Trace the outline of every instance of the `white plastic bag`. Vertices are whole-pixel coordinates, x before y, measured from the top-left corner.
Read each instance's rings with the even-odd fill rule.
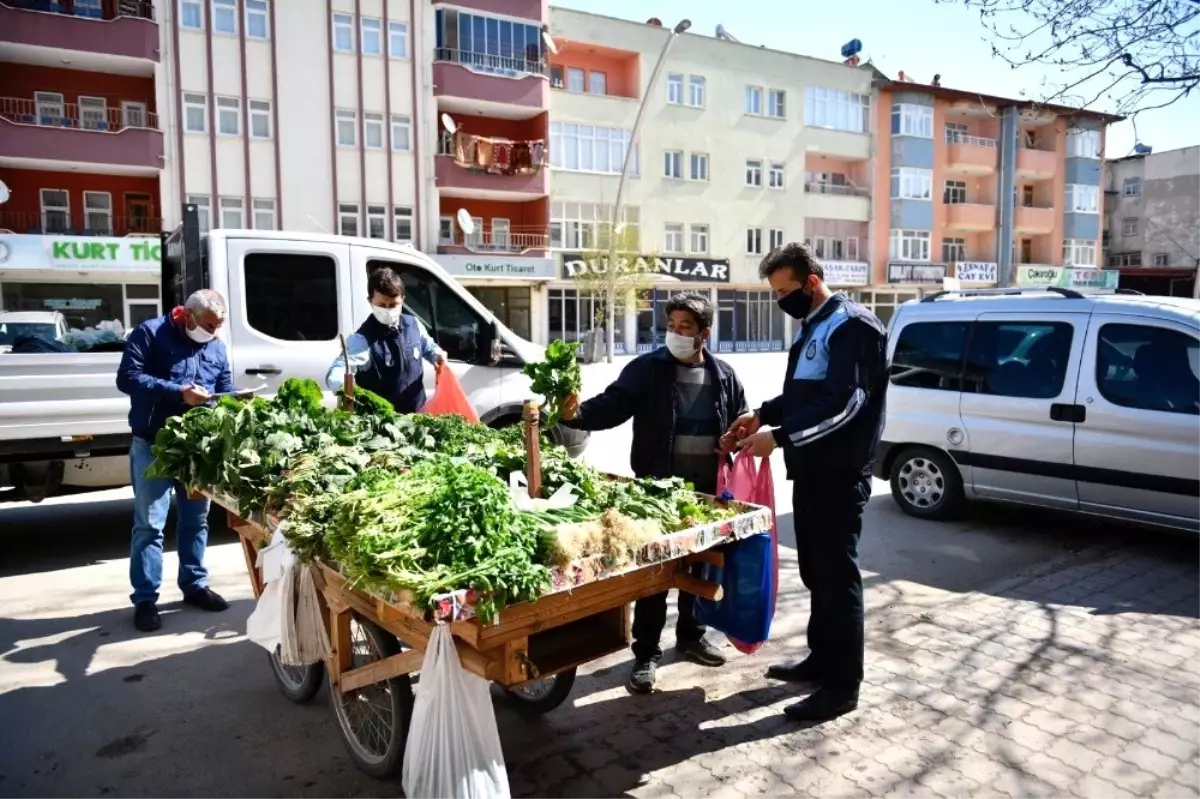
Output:
[[[509,480],[510,498],[517,510],[528,511],[559,510],[571,507],[578,501],[574,493],[574,487],[569,484],[562,485],[551,497],[546,499],[529,497],[526,476],[521,472],[515,471],[510,473]]]
[[[260,645],[269,652],[274,652],[281,643],[282,620],[283,604],[281,594],[282,580],[267,583],[259,598],[254,610],[247,619],[247,637],[253,642]]]
[[[487,681],[462,669],[448,625],[435,626],[424,655],[406,747],[402,776],[404,794],[415,799],[509,799],[510,791],[495,717]]]

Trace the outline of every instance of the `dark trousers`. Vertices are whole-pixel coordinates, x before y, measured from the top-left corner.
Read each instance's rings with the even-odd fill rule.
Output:
[[[632,631],[633,642],[631,648],[637,661],[658,661],[661,657],[660,638],[666,623],[668,592],[663,593],[637,600],[635,604]],[[678,642],[684,643],[698,641],[705,635],[706,628],[697,622],[694,615],[695,595],[680,591],[678,595],[678,618],[676,626],[676,637]]]
[[[799,479],[794,482],[793,514],[801,578],[810,595],[810,614],[807,636],[811,659],[828,687],[854,689],[862,682],[864,670],[864,601],[857,549],[862,527],[862,514],[871,494],[871,477],[850,475],[839,479],[827,476],[814,480]]]

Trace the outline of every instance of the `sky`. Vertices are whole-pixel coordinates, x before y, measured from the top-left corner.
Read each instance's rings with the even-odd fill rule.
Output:
[[[712,37],[718,23],[743,43],[839,61],[841,45],[855,38],[863,43],[862,60],[869,59],[892,79],[902,70],[919,82],[928,83],[940,72],[943,86],[1014,98],[1042,99],[1046,91],[1043,81],[1061,79],[1036,64],[1015,69],[994,55],[984,38],[988,33],[976,11],[957,5],[935,4],[933,0],[741,0],[550,0],[553,5],[638,21],[657,16],[668,28],[684,18],[692,20],[691,32]],[[1153,147],[1156,152],[1200,144],[1200,95],[1178,101],[1170,107],[1140,114],[1136,127],[1129,121],[1114,124],[1109,131],[1106,156],[1113,159],[1131,154],[1135,140]],[[1111,111],[1102,105],[1093,110]]]

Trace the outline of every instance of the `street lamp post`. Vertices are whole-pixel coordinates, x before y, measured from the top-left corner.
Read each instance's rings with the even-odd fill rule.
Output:
[[[621,222],[622,198],[640,128],[648,102],[663,68],[669,51],[677,37],[691,27],[691,21],[684,18],[670,32],[661,50],[639,105],[623,162],[615,199],[609,233],[609,248],[608,259],[609,281],[615,280],[617,249],[617,233],[623,226]],[[615,344],[616,304],[614,296],[608,296],[606,312],[607,321],[606,342],[607,362],[613,363]],[[607,293],[615,295],[615,288]],[[611,281],[609,287],[614,285]]]

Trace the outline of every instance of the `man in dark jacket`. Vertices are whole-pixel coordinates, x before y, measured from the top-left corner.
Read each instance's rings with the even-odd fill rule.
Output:
[[[178,584],[185,602],[211,612],[227,609],[227,602],[207,586],[208,574],[203,562],[207,539],[208,499],[190,499],[185,488],[172,480],[146,477],[145,473],[153,459],[151,447],[158,432],[169,417],[180,415],[191,407],[211,402],[213,393],[229,393],[234,389],[226,348],[216,334],[226,318],[225,300],[216,291],[200,290],[189,297],[184,306],[174,309],[170,314],[144,322],[130,333],[117,375],[117,388],[131,397],[129,421],[133,437],[130,451],[131,477],[135,498],[135,515],[132,533],[130,573],[135,628],[146,633],[162,626],[157,604],[162,577],[164,528],[174,493],[177,509]]]
[[[564,414],[566,426],[589,431],[612,429],[633,418],[631,468],[637,477],[680,477],[692,483],[701,493],[715,494],[719,461],[718,440],[730,421],[747,410],[743,387],[730,366],[712,356],[706,347],[711,331],[714,310],[704,294],[687,293],[674,296],[666,303],[667,329],[666,346],[630,361],[617,380],[601,394],[579,405],[576,398],[569,398]],[[635,662],[627,686],[634,693],[648,693],[653,689],[657,663],[663,654],[658,644],[666,621],[667,592],[636,601],[632,633]],[[694,617],[695,596],[681,592],[678,600],[677,648],[684,656],[702,665],[721,666],[726,656],[704,638],[706,630]]]
[[[417,412],[426,402],[423,378],[423,360],[430,361],[439,374],[445,363],[445,354],[433,341],[415,316],[403,313],[404,285],[400,276],[391,268],[383,267],[373,271],[367,281],[372,314],[347,341],[347,352],[356,384],[388,400],[397,412],[405,414]],[[326,374],[326,386],[333,391],[341,390],[347,365],[339,353]]]
[[[734,442],[765,458],[778,446],[783,448],[788,477],[793,481],[793,517],[802,581],[810,592],[809,657],[800,663],[770,667],[767,677],[810,685],[818,690],[785,710],[790,719],[820,722],[855,710],[863,674],[864,616],[862,581],[856,556],[864,508],[871,495],[871,477],[875,449],[882,431],[888,377],[886,328],[869,310],[828,289],[823,280],[823,270],[805,245],[792,243],[772,251],[761,261],[760,272],[775,291],[781,310],[801,323],[791,350],[782,395],[737,420],[721,444],[728,449]],[[759,431],[763,424],[776,429]]]

